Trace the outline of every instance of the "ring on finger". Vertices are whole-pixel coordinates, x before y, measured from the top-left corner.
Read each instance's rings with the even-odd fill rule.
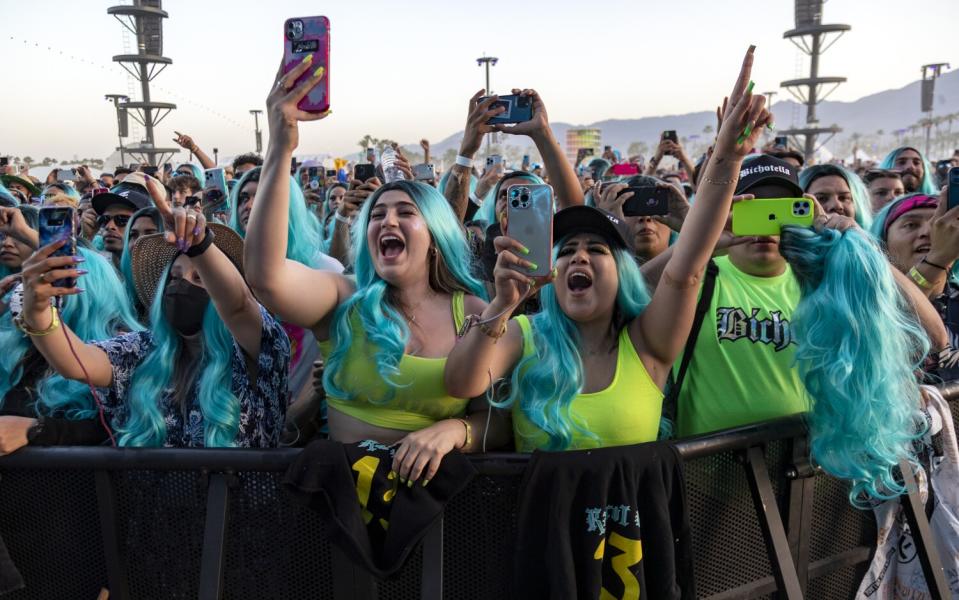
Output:
[[[46,283],[46,277],[47,273],[45,271],[43,274],[42,272],[38,278],[38,280],[42,283]]]

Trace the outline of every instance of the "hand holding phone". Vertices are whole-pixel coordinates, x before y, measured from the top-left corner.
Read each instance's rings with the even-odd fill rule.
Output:
[[[951,167],[947,176],[947,209],[951,209],[959,205],[959,167]]]
[[[531,277],[545,277],[550,275],[553,267],[552,252],[552,238],[554,207],[553,191],[551,186],[544,184],[520,184],[509,186],[507,190],[507,219],[504,231],[511,238],[522,244],[530,252],[522,257],[534,264],[536,269],[515,269]]]
[[[371,163],[361,163],[354,166],[354,178],[360,181],[364,182],[376,176],[375,165]]]
[[[74,208],[67,206],[46,206],[39,209],[39,243],[41,248],[61,240],[67,240],[66,244],[54,252],[50,257],[61,257],[74,256],[76,252],[76,239],[74,233],[75,212]],[[70,288],[75,287],[77,281],[73,278],[62,278],[52,282],[53,287]]]
[[[308,55],[312,57],[312,61],[306,71],[297,78],[296,85],[314,77],[317,70],[322,67],[325,71],[322,77],[314,87],[298,102],[297,107],[306,112],[313,113],[324,113],[330,109],[329,90],[329,79],[330,24],[328,18],[324,16],[289,18],[284,24],[284,55],[282,72],[286,74],[302,63]]]
[[[732,215],[732,233],[737,236],[766,236],[779,235],[782,227],[786,225],[792,225],[804,227],[812,227],[814,219],[814,208],[811,200],[807,198],[778,198],[774,199],[759,199],[739,201],[733,204]]]
[[[632,217],[662,216],[669,214],[669,188],[654,186],[631,186],[622,190],[618,195],[630,193],[634,194],[623,203],[623,216]]]
[[[499,108],[504,108],[503,112],[491,118],[487,121],[487,125],[502,124],[514,124],[526,122],[531,120],[533,115],[532,101],[532,97],[519,94],[513,94],[498,96],[497,100],[490,106],[490,111]],[[479,99],[479,104],[491,98],[487,96]]]

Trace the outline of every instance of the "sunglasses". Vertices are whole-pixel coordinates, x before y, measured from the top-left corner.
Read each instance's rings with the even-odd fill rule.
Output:
[[[102,215],[97,218],[97,223],[100,228],[104,227],[112,221],[120,228],[125,228],[131,217],[128,215]]]

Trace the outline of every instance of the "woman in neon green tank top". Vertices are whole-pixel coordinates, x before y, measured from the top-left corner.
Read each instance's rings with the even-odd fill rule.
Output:
[[[297,102],[322,76],[316,73],[298,88],[292,84],[308,65],[304,63],[278,79],[268,98],[270,141],[246,234],[245,268],[248,282],[264,305],[287,322],[311,329],[327,352],[324,386],[329,396],[329,426],[331,438],[348,443],[369,439],[396,446],[394,467],[403,482],[431,478],[445,454],[454,449],[467,452],[477,449],[484,437],[488,406],[470,412],[468,399],[450,394],[442,383],[446,356],[455,344],[457,323],[466,311],[484,311],[483,288],[469,273],[469,252],[464,231],[445,198],[432,187],[410,181],[400,181],[381,187],[367,199],[352,228],[352,250],[355,257],[355,282],[339,274],[316,270],[285,258],[290,200],[288,169],[298,138],[298,121],[321,118],[298,110]]]
[[[525,249],[516,241],[502,236],[495,241],[499,256],[494,273],[496,296],[479,319],[483,326],[472,328],[448,357],[445,375],[448,390],[455,395],[470,396],[481,393],[487,384],[487,367],[495,380],[512,371],[511,395],[503,404],[513,407],[513,427],[518,449],[562,450],[639,443],[656,439],[660,421],[663,386],[672,365],[681,352],[694,318],[699,280],[727,220],[741,161],[753,148],[772,115],[764,108],[764,96],[752,96],[749,82],[754,50],[749,48],[697,195],[655,294],[650,298],[626,241],[620,217],[586,206],[563,209],[553,219],[556,260],[555,281],[542,289],[542,311],[527,321],[522,317],[507,322],[511,308],[538,283],[521,272],[530,264],[522,258]],[[618,197],[621,204],[629,194]],[[749,127],[749,136],[740,136]]]

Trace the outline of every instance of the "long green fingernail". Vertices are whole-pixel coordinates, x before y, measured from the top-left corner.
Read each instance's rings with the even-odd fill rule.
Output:
[[[407,480],[407,486],[410,488],[412,488],[413,484],[413,480],[412,479],[408,479],[410,480]]]
[[[312,62],[314,54],[312,52],[305,57],[304,58],[302,62],[307,64]]]
[[[422,485],[425,488],[428,484],[431,481],[428,479],[424,479]]]
[[[523,246],[520,251],[521,251],[522,254],[527,255],[531,252],[530,251],[527,247]]]
[[[319,66],[314,72],[313,76],[316,77],[321,77],[325,70],[324,66]]]
[[[771,130],[769,131],[775,130],[775,123],[770,122],[770,123],[767,124],[767,129]]]
[[[530,265],[526,268],[530,271],[534,271],[538,270],[538,265],[535,263],[530,263]]]
[[[747,87],[746,92],[747,94],[751,93],[754,87],[754,81],[750,80],[750,81]]]

